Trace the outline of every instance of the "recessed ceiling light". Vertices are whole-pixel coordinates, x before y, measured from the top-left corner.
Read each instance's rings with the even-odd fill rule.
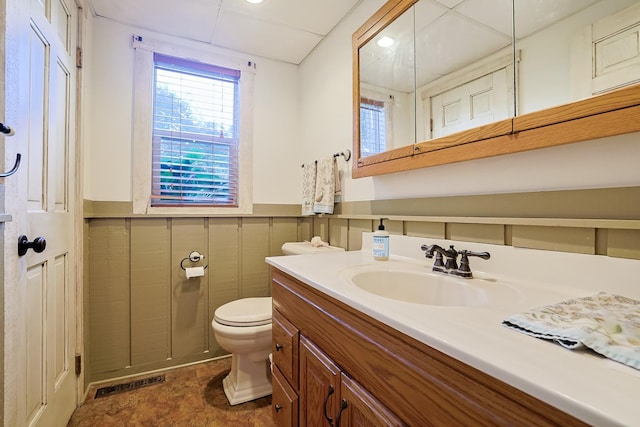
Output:
[[[248,2],[254,4],[258,4],[263,2],[263,0],[245,0]]]
[[[394,40],[391,38],[386,36],[382,36],[377,42],[378,46],[383,47],[389,47],[393,45],[394,44]]]

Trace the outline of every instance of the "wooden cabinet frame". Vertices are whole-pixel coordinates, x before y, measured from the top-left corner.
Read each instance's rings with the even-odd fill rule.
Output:
[[[365,158],[353,162],[352,177],[356,178],[383,174],[520,152],[631,133],[640,131],[640,84],[577,102],[527,114],[433,140],[419,143]]]
[[[382,29],[414,4],[418,0],[389,0],[352,35],[353,109],[353,155],[352,178],[359,178],[495,156],[620,135],[640,131],[640,83],[586,99],[518,116],[435,139],[401,147],[366,157],[360,157],[360,129],[359,48],[368,42]]]

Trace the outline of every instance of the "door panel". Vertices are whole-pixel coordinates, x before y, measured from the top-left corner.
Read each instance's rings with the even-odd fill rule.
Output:
[[[29,98],[28,148],[27,159],[28,170],[27,179],[27,192],[28,210],[45,210],[43,195],[44,165],[44,143],[46,139],[44,124],[46,95],[45,91],[48,45],[42,33],[32,24],[30,38]]]
[[[9,184],[17,190],[6,199],[7,208],[15,219],[10,225],[13,229],[7,235],[26,235],[30,242],[40,236],[46,238],[46,247],[40,254],[31,249],[23,256],[5,252],[5,262],[16,268],[5,305],[5,315],[16,323],[7,333],[8,350],[18,356],[5,354],[6,367],[5,376],[11,375],[5,385],[5,425],[22,426],[66,425],[77,403],[75,366],[76,308],[76,264],[74,216],[75,160],[76,39],[75,0],[7,0],[6,35],[12,42],[6,54],[12,63],[7,69],[5,101],[8,121],[16,124],[15,142],[23,156],[22,165]]]
[[[44,386],[43,382],[44,372],[44,348],[45,337],[43,332],[45,327],[43,318],[44,306],[45,278],[45,264],[37,264],[27,268],[27,299],[29,303],[29,309],[26,313],[26,374],[26,418],[27,424],[37,417],[44,403]]]
[[[447,135],[507,118],[513,113],[510,111],[508,75],[506,67],[486,75],[464,83],[431,98],[431,110],[433,122],[432,137],[435,138]]]
[[[70,92],[70,73],[64,64],[59,61],[56,62],[54,94],[51,115],[52,134],[54,137],[50,142],[53,159],[51,166],[51,174],[54,186],[53,191],[54,210],[58,212],[63,212],[67,210],[67,197],[69,196],[68,181],[68,144],[69,140],[68,136],[71,131],[68,127],[69,123],[69,112],[70,100],[68,99]]]
[[[54,335],[49,338],[55,350],[51,353],[55,356],[51,362],[54,386],[57,390],[61,384],[69,373],[69,354],[70,348],[69,331],[68,327],[69,323],[69,316],[66,314],[70,311],[67,305],[70,292],[67,279],[68,275],[67,258],[66,254],[56,257],[54,264],[54,278],[52,290],[55,294],[51,299],[54,303],[51,308],[52,312],[51,320],[55,323],[51,329]]]

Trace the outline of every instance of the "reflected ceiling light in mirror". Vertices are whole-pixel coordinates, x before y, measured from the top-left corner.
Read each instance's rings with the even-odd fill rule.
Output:
[[[249,3],[256,4],[262,3],[264,1],[262,0],[245,0]]]
[[[394,43],[394,39],[391,38],[386,36],[382,36],[377,42],[377,45],[384,48],[392,46]]]

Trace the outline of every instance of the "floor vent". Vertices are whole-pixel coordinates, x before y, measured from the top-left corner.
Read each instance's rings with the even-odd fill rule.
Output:
[[[140,388],[156,384],[161,383],[165,381],[165,375],[160,375],[158,376],[150,377],[133,381],[128,383],[118,384],[99,388],[96,392],[94,399],[105,397],[115,394],[124,392]]]

